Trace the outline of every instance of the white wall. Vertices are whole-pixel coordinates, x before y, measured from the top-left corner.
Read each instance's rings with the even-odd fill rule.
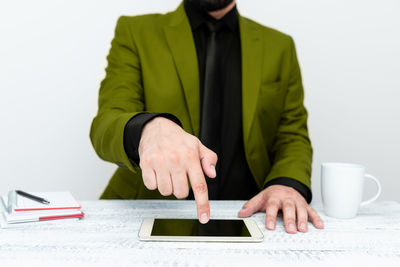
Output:
[[[89,127],[97,108],[97,96],[99,84],[104,75],[105,60],[118,16],[122,14],[139,14],[172,10],[179,4],[180,0],[120,0],[108,1],[93,0],[77,1],[46,0],[2,2],[0,11],[0,195],[14,188],[29,190],[71,190],[79,199],[97,199],[115,168],[112,164],[103,162],[95,155],[89,140]],[[369,1],[363,0],[332,0],[328,1],[310,0],[250,1],[238,0],[238,8],[243,15],[292,35],[296,42],[306,90],[306,104],[310,113],[309,127],[315,151],[313,179],[314,199],[319,201],[319,165],[325,161],[340,161],[361,163],[368,166],[368,171],[380,178],[383,185],[382,199],[400,199],[400,169],[399,164],[400,108],[398,104],[400,96],[400,15],[400,2],[396,0]],[[368,194],[373,193],[373,187],[367,183]]]

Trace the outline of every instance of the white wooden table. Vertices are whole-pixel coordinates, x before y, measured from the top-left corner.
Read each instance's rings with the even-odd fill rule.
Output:
[[[22,263],[26,266],[148,266],[317,266],[376,266],[400,266],[400,203],[392,201],[378,202],[361,209],[357,217],[349,220],[340,220],[327,217],[322,212],[321,205],[313,205],[319,212],[325,223],[325,230],[318,230],[310,225],[308,233],[286,234],[280,218],[275,231],[266,231],[264,225],[264,214],[260,213],[253,216],[263,231],[265,238],[262,243],[208,243],[148,242],[138,241],[138,231],[143,217],[168,217],[195,218],[196,212],[194,201],[114,200],[112,201],[82,201],[85,218],[79,221],[62,221],[44,222],[21,225],[7,229],[0,229],[0,266],[11,266]],[[211,218],[235,218],[244,201],[215,201],[211,203]]]

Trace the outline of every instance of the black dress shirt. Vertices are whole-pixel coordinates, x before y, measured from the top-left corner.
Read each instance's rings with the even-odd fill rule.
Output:
[[[221,140],[221,152],[218,156],[218,162],[216,167],[217,175],[216,180],[219,190],[218,199],[238,199],[248,200],[260,191],[253,178],[245,156],[242,126],[242,80],[240,35],[237,9],[235,7],[218,21],[224,23],[217,36],[218,47],[223,47],[221,58],[222,100],[220,104],[222,109]],[[203,97],[205,65],[208,31],[205,24],[207,21],[216,22],[213,18],[203,11],[198,9],[185,0],[184,5],[191,27],[195,43],[199,67],[200,88],[201,98]],[[158,116],[165,117],[181,125],[180,121],[170,113],[141,113],[132,118],[126,125],[124,135],[124,144],[127,155],[135,162],[139,163],[138,147],[142,130],[146,123]],[[277,184],[289,186],[297,190],[309,203],[312,197],[310,189],[296,180],[284,176],[270,181],[266,186]],[[188,199],[193,199],[192,191]]]

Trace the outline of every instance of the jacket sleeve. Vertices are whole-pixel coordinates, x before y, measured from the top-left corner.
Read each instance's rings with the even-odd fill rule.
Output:
[[[272,161],[272,168],[265,181],[264,186],[271,181],[280,177],[286,177],[294,179],[305,185],[311,190],[311,167],[313,150],[311,144],[308,133],[307,122],[307,112],[303,104],[304,96],[304,92],[302,82],[300,69],[293,40],[290,38],[289,53],[289,60],[290,70],[287,85],[287,94],[284,102],[284,106],[277,132],[271,151]]]
[[[107,58],[108,64],[106,68],[106,75],[100,86],[98,104],[98,112],[92,123],[90,133],[90,138],[93,146],[98,156],[104,160],[117,164],[122,167],[126,167],[136,173],[138,166],[134,161],[129,159],[124,148],[124,130],[125,126],[130,119],[136,115],[144,112],[144,95],[141,77],[141,69],[140,62],[135,44],[128,27],[127,17],[120,17],[117,23],[114,38],[111,43],[111,48]]]

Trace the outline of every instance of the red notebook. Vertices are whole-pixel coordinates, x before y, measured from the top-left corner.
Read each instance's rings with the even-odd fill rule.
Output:
[[[59,211],[61,210],[51,211],[47,210],[43,212],[39,212],[14,213],[10,214],[6,212],[3,213],[3,217],[6,223],[9,224],[19,223],[32,222],[43,221],[63,219],[78,218],[84,218],[84,213],[79,210],[75,210]]]

